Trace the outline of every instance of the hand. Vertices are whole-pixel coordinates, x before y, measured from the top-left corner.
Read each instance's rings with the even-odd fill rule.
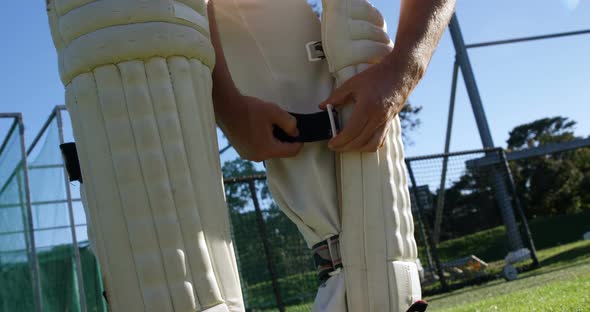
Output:
[[[261,161],[272,158],[282,158],[295,156],[299,152],[302,147],[302,143],[289,143],[281,142],[273,136],[273,125],[278,126],[291,136],[298,136],[297,122],[295,118],[275,104],[253,97],[239,95],[231,99],[227,99],[235,103],[225,106],[233,109],[222,113],[217,113],[218,120],[224,132],[235,149],[242,158],[254,161]]]
[[[349,119],[340,133],[329,141],[328,145],[332,150],[340,152],[348,151],[367,152],[375,152],[382,146],[389,131],[392,119],[401,111],[408,95],[414,84],[404,77],[403,73],[394,69],[391,63],[381,62],[354,76],[334,91],[330,97],[320,104],[320,109],[326,109],[327,104],[331,104],[335,107],[341,106],[353,101],[354,108]]]

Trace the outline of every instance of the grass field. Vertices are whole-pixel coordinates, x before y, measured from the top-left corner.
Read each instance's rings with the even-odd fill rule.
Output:
[[[536,270],[520,274],[518,279],[512,282],[497,280],[483,285],[470,287],[448,293],[426,298],[430,304],[429,311],[569,311],[590,311],[590,241],[581,241],[539,251],[538,255],[542,267]]]
[[[451,312],[474,311],[472,312],[503,311],[590,311],[590,241],[580,241],[538,251],[538,256],[541,263],[541,268],[521,274],[517,280],[510,282],[500,279],[482,285],[469,287],[452,292],[426,298],[429,303],[428,312],[434,311]],[[306,312],[311,310],[311,304],[305,304],[287,307],[287,312]]]

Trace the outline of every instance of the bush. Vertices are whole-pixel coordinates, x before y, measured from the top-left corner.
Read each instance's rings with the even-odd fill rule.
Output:
[[[441,242],[438,246],[439,256],[443,262],[466,256],[473,254],[487,262],[504,259],[508,251],[508,246],[505,229],[502,225],[494,228],[482,231],[469,235]],[[585,232],[590,230],[590,211],[585,211],[577,214],[553,216],[549,217],[541,217],[533,219],[529,223],[535,245],[537,249],[544,249],[580,240],[582,236]],[[425,260],[423,246],[420,250],[421,257]]]

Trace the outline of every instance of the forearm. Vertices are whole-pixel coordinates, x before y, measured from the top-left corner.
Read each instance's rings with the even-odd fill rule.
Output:
[[[423,76],[439,41],[454,11],[455,4],[455,0],[401,0],[400,18],[395,43],[393,50],[386,58],[384,62],[389,63],[398,71],[404,71],[405,87],[412,89]]]
[[[226,117],[236,113],[236,99],[240,94],[234,83],[228,68],[222,47],[217,26],[213,4],[214,1],[210,0],[208,3],[208,12],[210,31],[211,41],[215,51],[216,64],[212,73],[213,88],[212,93],[214,109],[217,123],[225,132],[226,128],[224,124]]]

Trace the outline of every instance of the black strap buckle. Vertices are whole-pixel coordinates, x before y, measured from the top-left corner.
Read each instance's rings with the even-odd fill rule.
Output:
[[[305,114],[289,113],[297,119],[297,127],[299,131],[299,135],[295,137],[290,136],[277,126],[273,126],[273,135],[279,140],[285,142],[312,142],[328,140],[333,137],[328,111],[321,111],[321,112],[310,114]],[[337,132],[339,127],[338,123],[337,112],[333,111]]]
[[[315,62],[324,60],[326,58],[321,41],[311,41],[306,44],[306,48],[308,59],[311,62]]]
[[[80,167],[80,164],[75,143],[72,142],[68,143],[60,144],[60,148],[64,162],[65,167],[71,182],[76,181],[83,183],[82,175]]]

